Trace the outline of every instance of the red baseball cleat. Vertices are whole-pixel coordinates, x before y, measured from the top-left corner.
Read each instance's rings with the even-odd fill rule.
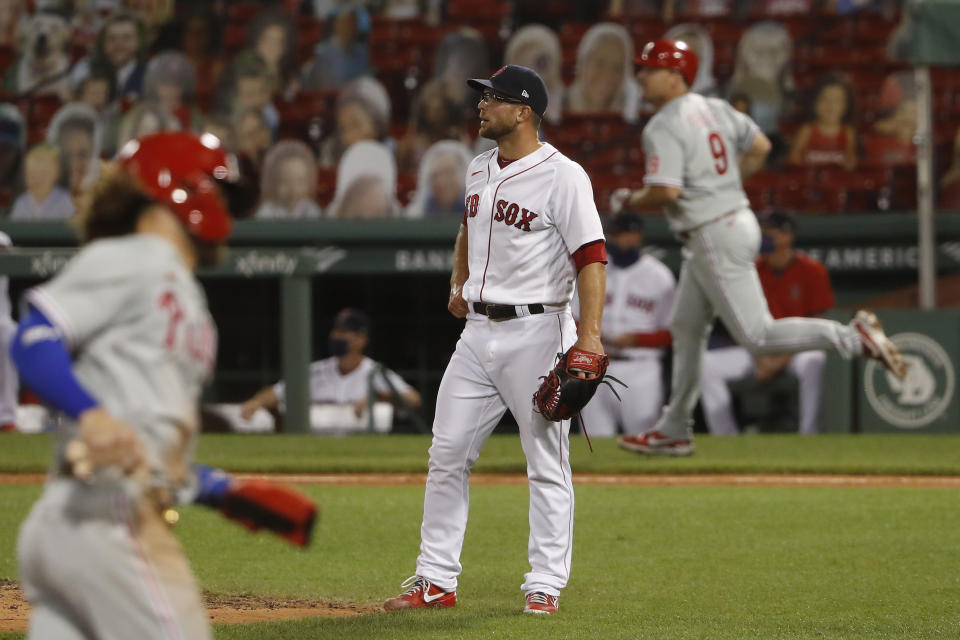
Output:
[[[12,423],[5,423],[0,426],[0,432],[7,433],[15,433],[19,432],[18,428],[17,428],[16,424]]]
[[[900,351],[886,335],[879,320],[874,313],[866,310],[859,310],[851,322],[850,325],[858,331],[865,356],[878,360],[897,377],[901,379],[905,378],[907,373],[907,364]]]
[[[619,447],[635,452],[648,455],[681,456],[688,456],[693,454],[695,448],[692,439],[678,439],[669,437],[654,429],[635,436],[621,436],[618,441]]]
[[[559,596],[550,595],[543,592],[531,592],[526,595],[526,600],[523,613],[528,614],[533,614],[548,615],[558,612],[558,606]]]
[[[435,586],[427,579],[421,576],[412,576],[400,586],[408,589],[399,596],[386,600],[383,606],[385,610],[396,610],[412,608],[435,607],[452,607],[456,605],[456,591],[445,591]]]

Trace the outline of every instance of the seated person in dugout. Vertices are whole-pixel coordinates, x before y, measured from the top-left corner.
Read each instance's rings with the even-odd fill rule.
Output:
[[[675,293],[676,281],[671,271],[657,258],[641,250],[644,230],[644,217],[627,209],[605,223],[606,246],[608,261],[606,272],[606,293],[602,319],[604,350],[610,359],[608,374],[624,382],[627,386],[613,391],[609,385],[601,385],[593,398],[583,409],[580,416],[581,425],[589,436],[612,437],[620,430],[627,435],[637,435],[653,427],[661,413],[664,393],[662,362],[665,349],[670,346],[669,320]],[[575,296],[573,303],[574,316],[579,320],[579,297]]]
[[[708,430],[714,435],[736,435],[739,430],[734,414],[732,398],[727,382],[752,377],[759,382],[768,381],[787,371],[797,379],[799,394],[799,433],[814,434],[820,432],[819,415],[822,387],[822,376],[826,362],[826,352],[818,350],[776,355],[752,356],[740,345],[712,349],[705,352],[701,377],[701,405]],[[791,215],[781,210],[775,210],[760,219],[763,238],[760,257],[756,261],[756,267],[770,311],[774,318],[803,316],[812,317],[821,315],[834,306],[834,296],[825,266],[819,261],[794,248],[795,221]]]
[[[378,400],[395,401],[394,390],[405,404],[414,410],[422,405],[420,394],[396,373],[384,367],[381,375],[374,374],[374,369],[382,365],[363,354],[368,344],[370,322],[368,316],[361,311],[347,308],[340,311],[334,319],[328,342],[330,357],[314,362],[310,366],[310,400],[312,405],[351,405],[356,419],[364,418],[369,404],[371,391],[375,392]],[[241,418],[249,421],[259,409],[282,409],[285,401],[285,384],[281,381],[265,388],[241,405]],[[334,428],[348,425],[310,424],[315,429]]]

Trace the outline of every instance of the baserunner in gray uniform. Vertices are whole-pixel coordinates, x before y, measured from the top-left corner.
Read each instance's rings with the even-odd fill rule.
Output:
[[[771,318],[754,264],[762,235],[742,186],[742,180],[761,168],[772,145],[752,120],[723,101],[688,92],[698,66],[695,54],[683,43],[661,39],[647,44],[636,61],[644,98],[658,109],[642,132],[646,161],[645,188],[634,192],[623,190],[614,197],[619,205],[628,200],[632,209],[662,206],[672,230],[682,242],[684,259],[672,312],[673,365],[671,398],[658,422],[649,432],[620,439],[620,446],[642,454],[687,455],[693,454],[692,413],[699,396],[701,359],[715,314],[720,317],[739,344],[755,355],[831,349],[847,358],[862,356],[878,359],[899,378],[906,375],[906,364],[898,349],[886,336],[874,313],[860,310],[848,325],[816,318]]]
[[[171,506],[193,478],[192,464],[200,391],[214,367],[217,336],[204,293],[193,274],[197,264],[211,260],[230,232],[231,222],[215,183],[229,173],[225,154],[213,142],[180,133],[160,134],[137,142],[97,187],[83,223],[85,246],[52,281],[26,292],[24,314],[11,351],[22,378],[44,401],[68,415],[45,490],[21,529],[18,546],[21,582],[32,607],[28,638],[49,640],[204,639],[212,637],[198,588],[181,547],[170,530]]]

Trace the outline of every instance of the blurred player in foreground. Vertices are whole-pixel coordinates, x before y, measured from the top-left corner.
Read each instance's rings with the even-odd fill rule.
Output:
[[[646,159],[645,188],[613,195],[619,207],[627,200],[633,209],[663,207],[671,229],[685,246],[670,328],[674,347],[671,398],[656,426],[640,435],[621,437],[620,445],[637,453],[659,455],[689,455],[693,453],[692,414],[699,395],[702,357],[714,316],[719,315],[737,342],[755,356],[823,349],[835,350],[844,357],[866,356],[880,360],[896,377],[906,376],[906,363],[896,346],[886,336],[874,313],[860,310],[848,325],[817,318],[772,318],[754,265],[761,243],[761,232],[742,187],[742,180],[761,168],[771,148],[771,143],[751,119],[720,99],[708,98],[689,92],[698,67],[696,55],[684,43],[660,39],[647,44],[636,61],[644,98],[658,110],[643,130],[643,145]]]
[[[171,527],[178,517],[172,506],[186,498],[217,507],[253,529],[264,510],[281,511],[302,524],[302,544],[313,521],[314,505],[293,492],[237,482],[222,472],[191,466],[197,431],[197,404],[202,386],[213,373],[218,336],[203,291],[193,274],[198,265],[214,263],[233,225],[219,187],[233,176],[232,166],[216,138],[164,132],[129,143],[95,188],[81,223],[84,246],[54,279],[26,293],[22,320],[10,350],[23,382],[48,405],[66,415],[45,490],[21,529],[18,544],[21,581],[32,609],[28,638],[68,640],[111,639],[211,638],[211,632],[196,582]]]

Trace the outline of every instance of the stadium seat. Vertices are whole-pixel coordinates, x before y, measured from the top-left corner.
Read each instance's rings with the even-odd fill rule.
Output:
[[[59,109],[64,105],[58,96],[49,94],[41,94],[25,99],[20,100],[18,106],[22,114],[24,114],[28,128],[33,128],[41,126],[45,128]]]
[[[10,68],[17,59],[17,54],[15,49],[11,46],[0,46],[0,69],[6,70]]]
[[[817,20],[816,37],[817,41],[822,42],[828,42],[845,45],[849,45],[855,40],[857,32],[856,21],[848,17],[828,16],[822,16]]]
[[[898,20],[889,20],[881,16],[862,12],[854,18],[849,18],[850,21],[856,25],[856,29],[855,38],[857,43],[886,44],[898,23]]]
[[[449,0],[447,7],[447,21],[452,22],[462,22],[468,24],[477,20],[499,20],[510,17],[513,9],[512,4],[509,0],[489,0],[485,2],[478,2],[474,0]]]
[[[298,23],[297,40],[298,57],[301,63],[304,62],[311,57],[316,46],[322,40],[324,33],[324,22],[311,16],[300,16]]]
[[[222,40],[222,45],[225,52],[231,56],[246,45],[247,35],[247,26],[244,24],[232,23],[228,23],[224,30]]]
[[[227,4],[227,19],[232,22],[243,23],[247,23],[253,19],[263,8],[262,4],[254,2],[235,2]]]
[[[407,172],[397,174],[397,197],[401,204],[405,206],[409,203],[417,188],[417,181],[418,175],[414,172]]]
[[[317,184],[316,199],[321,206],[328,207],[333,199],[335,193],[337,172],[336,168],[319,168],[317,174]]]

